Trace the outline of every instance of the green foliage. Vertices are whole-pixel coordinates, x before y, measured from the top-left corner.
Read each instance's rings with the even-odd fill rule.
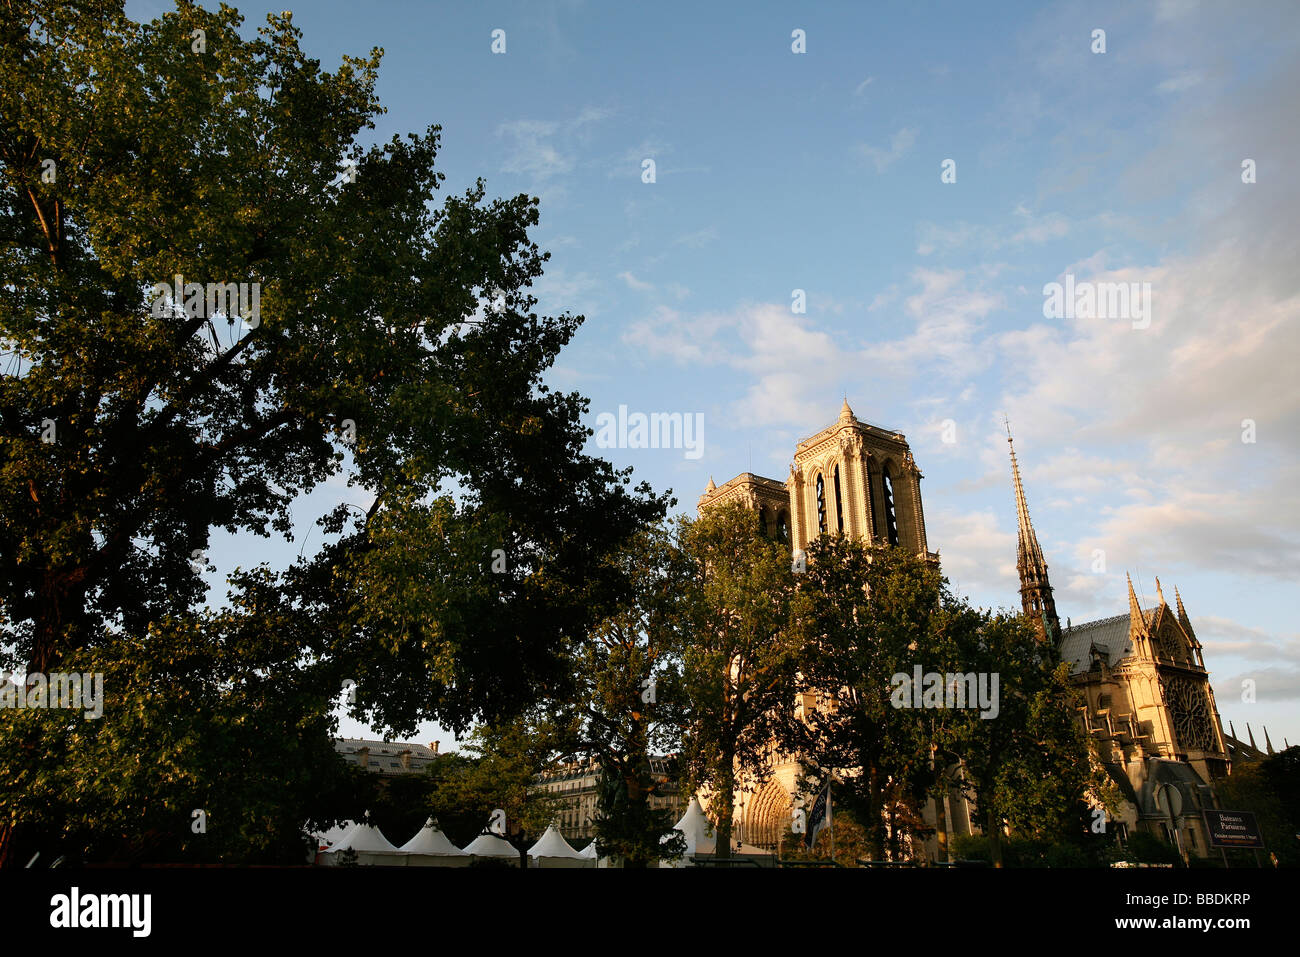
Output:
[[[633,538],[609,560],[626,583],[625,596],[580,647],[575,665],[582,725],[574,750],[595,757],[600,768],[596,830],[602,854],[620,860],[627,867],[644,867],[679,856],[685,841],[672,829],[676,819],[670,809],[651,810],[650,801],[670,785],[651,773],[650,756],[676,752],[680,737],[681,683],[674,652],[683,642],[683,601],[691,583],[692,568],[670,527],[656,526]]]
[[[795,584],[787,545],[762,536],[751,513],[735,505],[711,509],[682,528],[683,548],[696,569],[684,605],[687,637],[680,650],[684,713],[683,764],[689,788],[711,790],[710,814],[717,822],[719,848],[729,847],[737,774],[761,780],[767,770],[770,744],[779,729],[787,726],[794,699],[798,644],[789,623]]]
[[[318,830],[360,813],[373,799],[373,780],[362,769],[345,765],[334,752],[330,689],[313,682],[312,674],[295,669],[303,624],[292,611],[267,602],[266,579],[251,575],[229,609],[191,619],[162,621],[140,638],[126,637],[67,655],[65,668],[103,674],[104,716],[88,721],[80,711],[0,709],[0,775],[5,825],[26,824],[56,837],[38,846],[46,863],[60,853],[89,862],[167,861],[302,864],[312,844],[304,836],[304,824]],[[206,833],[195,833],[195,810],[205,811]]]
[[[807,570],[800,578],[793,612],[801,647],[799,666],[806,705],[786,726],[786,738],[801,755],[809,781],[804,789],[808,804],[828,772],[851,769],[837,778],[835,801],[864,823],[870,846],[866,858],[885,860],[886,809],[913,806],[935,778],[931,763],[931,743],[939,740],[947,712],[895,708],[891,700],[891,677],[897,673],[911,674],[916,663],[928,671],[943,671],[950,660],[950,632],[973,617],[948,610],[941,580],[934,568],[897,548],[879,547],[842,537],[824,537],[809,547]],[[895,860],[902,853],[901,845],[893,847]]]
[[[550,391],[541,380],[583,319],[537,316],[530,289],[548,257],[527,236],[539,219],[535,198],[488,199],[484,183],[439,201],[438,127],[368,147],[363,140],[381,109],[374,94],[381,51],[344,59],[332,74],[304,52],[289,14],[275,15],[249,40],[234,9],[207,10],[187,0],[151,24],[132,23],[119,0],[15,0],[0,23],[0,343],[5,350],[0,402],[0,665],[47,673],[75,660],[122,661],[128,649],[143,675],[164,669],[156,634],[195,626],[205,595],[202,569],[191,564],[217,528],[248,536],[290,535],[294,500],[327,481],[344,480],[376,496],[366,511],[340,506],[322,520],[324,546],[266,586],[303,619],[296,655],[281,655],[267,682],[284,690],[321,755],[328,746],[323,698],[312,712],[291,690],[357,681],[355,717],[398,735],[431,718],[458,732],[478,721],[505,722],[534,700],[566,696],[570,645],[607,612],[615,581],[603,557],[639,527],[662,516],[667,502],[584,451],[586,399]],[[180,273],[189,283],[260,283],[258,316],[177,309],[154,287]],[[94,791],[102,820],[151,800],[160,783],[136,776]],[[23,725],[16,752],[28,756],[34,790],[47,793],[61,773],[44,762],[36,728]],[[11,858],[12,825],[31,811],[7,779],[0,787],[0,864]],[[121,739],[126,753],[105,765],[105,782],[133,762],[152,767],[149,738]],[[125,679],[107,689],[105,726],[141,707]],[[214,746],[202,762],[212,785],[236,772],[237,750]],[[276,753],[271,724],[261,745],[240,739],[244,752]],[[192,749],[217,738],[195,729]],[[56,837],[46,829],[30,843],[44,847]],[[192,30],[204,30],[205,49],[195,51]]]
[[[985,721],[975,712],[964,712],[964,721],[954,728],[951,748],[962,756],[970,790],[984,815],[995,865],[1001,865],[1001,829],[1008,825],[1022,838],[1052,841],[1081,833],[1080,810],[1092,776],[1086,739],[1076,720],[1077,691],[1070,685],[1067,664],[1057,662],[1053,648],[1039,642],[1031,623],[1022,616],[992,615],[959,643],[957,650],[963,671],[999,673],[1000,707],[997,718]]]

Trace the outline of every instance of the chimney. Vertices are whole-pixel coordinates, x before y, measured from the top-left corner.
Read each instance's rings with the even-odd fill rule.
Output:
[[[439,754],[440,741],[436,740],[431,742],[429,746],[431,750],[435,755]]]
[[[359,765],[364,769],[368,769],[369,765],[369,754],[370,750],[368,746],[363,746],[356,749],[356,753]]]
[[[403,770],[410,770],[411,752],[409,748],[404,750],[400,754],[400,762]]]

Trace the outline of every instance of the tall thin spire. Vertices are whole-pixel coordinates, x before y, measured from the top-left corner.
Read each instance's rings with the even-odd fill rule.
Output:
[[[1048,567],[1030,518],[1008,420],[1004,416],[1009,444],[1018,522],[1017,566],[1021,583],[1022,606],[1025,613],[1033,619],[1042,638],[1049,638],[1055,644],[1061,633],[1048,573]]]
[[[1177,587],[1175,587],[1176,603],[1176,610],[1177,619],[1190,637],[1195,637],[1190,620],[1187,614]]]

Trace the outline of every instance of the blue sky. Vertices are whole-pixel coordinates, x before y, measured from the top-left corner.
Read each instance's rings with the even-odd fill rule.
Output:
[[[796,441],[833,422],[845,394],[860,419],[906,433],[920,467],[929,538],[956,590],[982,606],[1017,606],[1014,507],[1001,414],[1010,416],[1035,525],[1048,558],[1061,616],[1079,622],[1126,611],[1125,571],[1149,605],[1158,575],[1170,601],[1177,584],[1203,644],[1222,718],[1300,742],[1300,638],[1295,619],[1300,542],[1298,487],[1300,292],[1296,177],[1300,8],[1290,3],[816,4],[745,3],[724,11],[699,4],[321,2],[292,6],[306,48],[331,71],[343,56],[383,46],[376,141],[440,123],[446,192],[459,192],[481,175],[493,196],[526,192],[542,200],[537,241],[554,255],[536,291],[544,312],[581,312],[588,320],[553,372],[553,384],[591,397],[591,416],[618,410],[704,414],[703,457],[688,459],[681,450],[600,450],[693,509],[711,474],[719,483],[746,469],[784,480]],[[1077,281],[1150,283],[1150,325],[1114,318],[1046,319],[1043,287],[1070,273]],[[303,501],[293,545],[213,542],[216,566],[292,560],[313,520],[348,491],[335,484]],[[241,5],[250,33],[271,7]],[[133,17],[153,17],[165,4],[130,3]],[[505,30],[506,53],[491,53],[492,30]],[[806,291],[806,313],[791,311],[793,290]],[[1255,160],[1256,183],[1242,183],[1243,160]],[[955,161],[956,182],[941,183],[941,163]],[[642,182],[642,160],[655,160],[655,183]],[[805,31],[806,53],[791,51],[794,29]],[[1242,701],[1244,679],[1256,682],[1256,702]],[[1095,29],[1105,30],[1105,53],[1093,53]]]

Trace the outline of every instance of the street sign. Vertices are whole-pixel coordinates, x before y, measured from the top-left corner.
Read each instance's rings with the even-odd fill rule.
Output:
[[[1263,849],[1264,845],[1255,815],[1250,812],[1244,812],[1217,810],[1205,810],[1203,812],[1211,846],[1222,848],[1244,848]]]

